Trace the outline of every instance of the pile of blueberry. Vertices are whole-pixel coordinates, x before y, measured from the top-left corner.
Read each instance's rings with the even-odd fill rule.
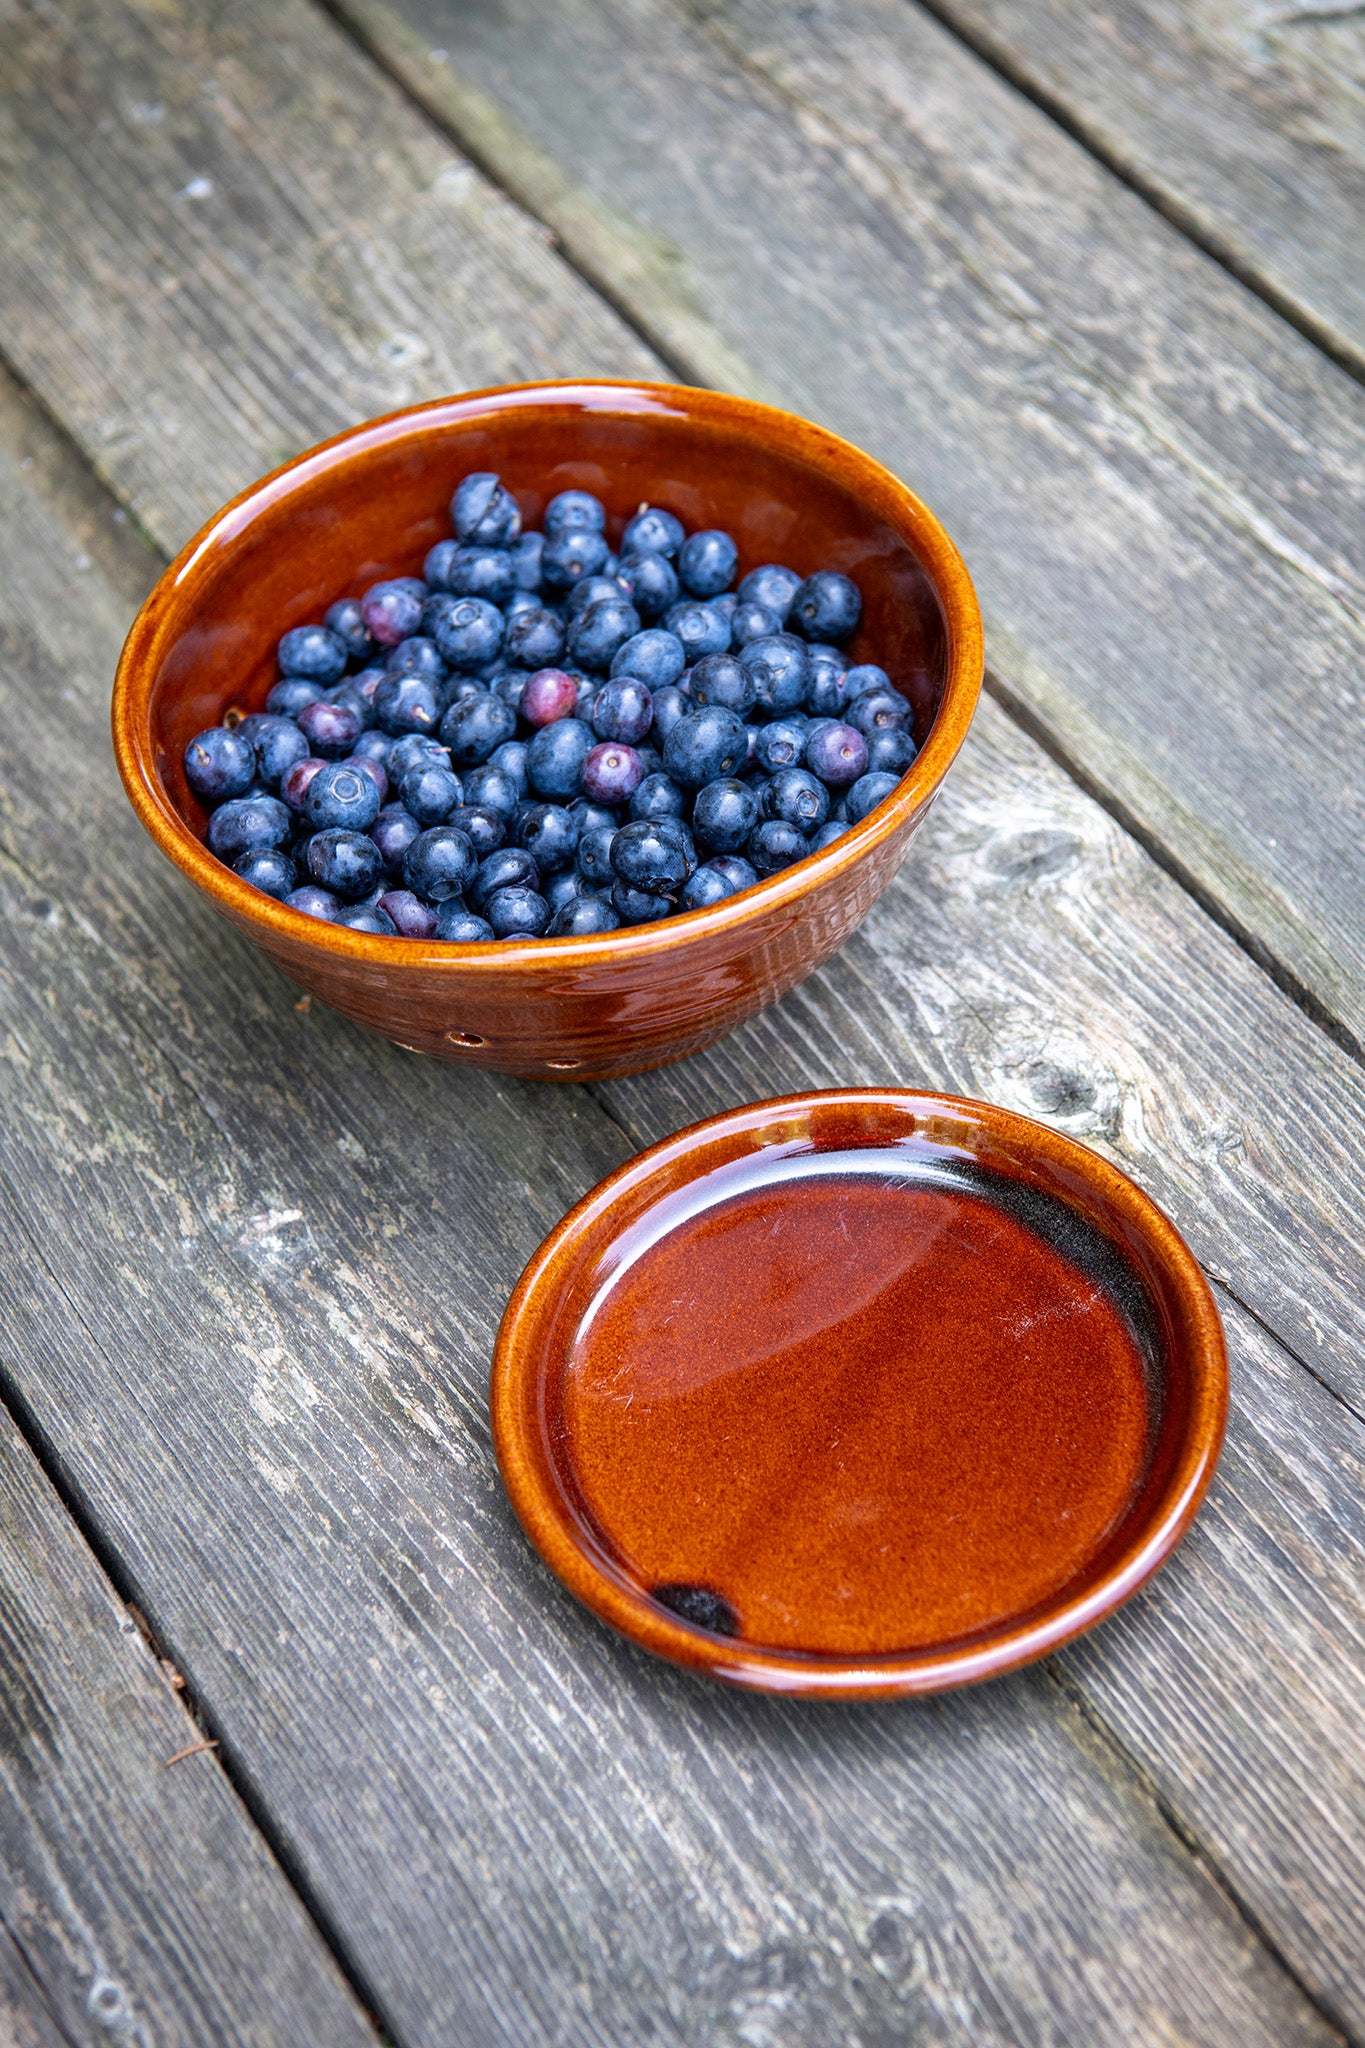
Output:
[[[840,651],[860,623],[861,595],[849,577],[825,569],[805,578],[777,564],[754,568],[732,592],[738,549],[724,531],[687,532],[671,512],[642,505],[611,553],[603,503],[583,490],[562,491],[547,507],[543,532],[522,532],[518,505],[493,473],[464,478],[451,501],[455,537],[431,548],[421,577],[386,581],[284,635],[266,710],[196,735],[184,752],[187,781],[209,809],[208,847],[247,881],[294,908],[357,930],[462,943],[603,932],[709,906],[825,846],[888,796],[915,757],[910,708],[878,666],[850,664]]]

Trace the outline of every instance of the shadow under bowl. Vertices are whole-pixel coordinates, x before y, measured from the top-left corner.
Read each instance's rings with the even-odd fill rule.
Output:
[[[815,970],[863,919],[896,871],[969,727],[983,676],[981,618],[968,573],[945,530],[912,492],[866,454],[801,418],[738,398],[681,387],[585,381],[520,386],[435,401],[358,427],[301,456],[236,498],[191,541],[157,584],[131,629],[119,666],[111,711],[117,762],[133,807],[160,849],[287,975],[322,1001],[407,1048],[529,1077],[579,1080],[631,1073],[684,1057],[719,1038]],[[884,804],[826,850],[712,908],[597,937],[460,946],[363,934],[312,919],[253,889],[206,850],[207,815],[184,779],[183,748],[196,732],[264,706],[281,634],[383,578],[419,573],[427,550],[450,532],[448,501],[464,473],[496,469],[518,500],[526,526],[537,526],[550,496],[572,486],[604,498],[613,542],[643,499],[673,509],[689,528],[722,526],[737,539],[741,574],[766,561],[843,570],[859,583],[865,610],[850,656],[882,665],[912,704],[918,759]]]

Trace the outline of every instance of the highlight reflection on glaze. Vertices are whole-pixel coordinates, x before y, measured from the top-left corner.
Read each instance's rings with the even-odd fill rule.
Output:
[[[600,1539],[639,1585],[709,1587],[735,1609],[742,1639],[776,1648],[874,1654],[967,1637],[1006,1616],[1024,1614],[1086,1569],[1135,1496],[1145,1468],[1153,1420],[1147,1334],[1110,1275],[1105,1246],[1088,1253],[1072,1211],[1069,1236],[1045,1235],[1046,1215],[1022,1212],[1003,1181],[903,1148],[820,1152],[768,1152],[700,1179],[625,1233],[582,1318],[557,1394],[558,1454]]]

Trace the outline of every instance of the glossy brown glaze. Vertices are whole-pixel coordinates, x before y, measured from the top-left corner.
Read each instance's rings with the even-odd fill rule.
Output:
[[[534,1077],[582,1079],[631,1072],[682,1057],[719,1037],[808,975],[856,928],[894,873],[966,733],[980,691],[982,647],[978,604],[958,553],[927,507],[872,459],[807,421],[745,400],[679,387],[586,382],[515,387],[436,402],[362,426],[293,461],[225,508],[166,571],[133,626],[120,663],[112,707],[115,750],[129,798],[155,841],[227,917],[309,992],[409,1048]],[[383,576],[418,572],[429,545],[449,531],[447,503],[456,480],[471,468],[497,468],[534,524],[552,493],[575,484],[607,498],[612,538],[645,497],[675,510],[688,524],[726,526],[740,544],[741,571],[775,558],[803,571],[834,565],[856,577],[864,596],[864,620],[851,652],[884,665],[913,704],[920,755],[894,794],[870,816],[823,853],[712,909],[607,936],[468,948],[378,937],[312,921],[253,890],[206,852],[204,814],[183,779],[185,741],[232,709],[259,709],[272,680],[279,634]]]
[[[1226,1411],[1226,1369],[1219,1321],[1202,1274],[1170,1224],[1134,1184],[1080,1145],[1004,1111],[943,1098],[855,1090],[760,1105],[709,1121],[645,1153],[580,1203],[528,1267],[500,1330],[491,1397],[498,1454],[518,1514],[545,1559],[596,1612],[653,1650],[739,1684],[825,1696],[923,1691],[987,1677],[1044,1653],[1111,1611],[1169,1554],[1193,1515],[1216,1462]],[[702,1593],[713,1604],[712,1627],[689,1626],[673,1608]]]

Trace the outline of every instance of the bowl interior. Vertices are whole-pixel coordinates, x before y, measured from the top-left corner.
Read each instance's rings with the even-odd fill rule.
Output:
[[[654,1649],[746,1683],[796,1689],[920,1689],[988,1674],[1038,1654],[1116,1606],[1178,1540],[1211,1470],[1222,1428],[1223,1354],[1217,1318],[1198,1268],[1170,1225],[1134,1185],[1080,1146],[1002,1111],[939,1099],[855,1091],[739,1110],[654,1149],[580,1204],[528,1269],[500,1336],[493,1397],[500,1458],[518,1511],[542,1554],[598,1612]],[[720,1602],[716,1628],[678,1626],[692,1596]]]
[[[877,465],[818,429],[767,408],[663,387],[536,387],[439,403],[360,428],[291,465],[229,507],[183,565],[154,650],[149,712],[155,769],[176,812],[202,838],[207,818],[183,777],[182,754],[188,739],[232,710],[259,710],[276,675],[275,648],[283,631],[321,617],[328,604],[386,577],[419,573],[427,550],[451,532],[449,503],[455,484],[470,470],[495,469],[517,497],[526,526],[537,526],[550,496],[573,485],[596,492],[607,505],[612,543],[643,500],[672,509],[689,528],[725,527],[739,543],[741,572],[774,560],[807,574],[819,567],[841,568],[861,585],[865,614],[851,656],[879,662],[914,706],[916,739],[922,746],[941,702],[948,674],[948,632],[930,561],[936,530],[926,514],[924,547],[917,553],[891,523],[905,500]]]

